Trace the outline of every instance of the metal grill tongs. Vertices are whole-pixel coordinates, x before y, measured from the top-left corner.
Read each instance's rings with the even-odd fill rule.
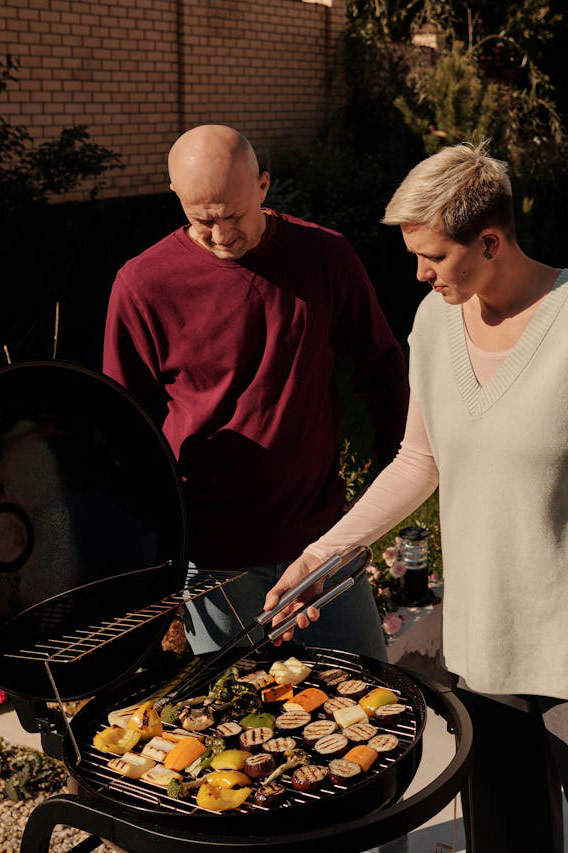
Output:
[[[177,687],[176,691],[163,698],[160,702],[180,702],[189,697],[198,685],[204,683],[211,673],[221,662],[225,669],[245,654],[255,652],[267,644],[279,638],[296,624],[297,617],[302,613],[306,613],[309,607],[322,608],[352,587],[365,570],[372,557],[371,549],[363,545],[356,545],[340,555],[334,555],[285,594],[272,610],[263,612],[254,617],[251,623],[230,640],[199,669]],[[257,626],[265,627],[278,614],[316,583],[317,583],[343,570],[342,576],[318,597],[306,603],[306,606],[268,632],[248,649],[239,648],[238,653],[230,659],[227,654],[246,638],[250,639],[249,635]]]

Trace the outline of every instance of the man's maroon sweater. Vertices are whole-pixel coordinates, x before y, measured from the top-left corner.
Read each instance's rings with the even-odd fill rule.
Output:
[[[119,271],[111,295],[105,335],[104,371],[132,392],[162,428],[179,463],[179,469],[186,484],[193,536],[192,557],[201,568],[240,568],[292,559],[339,518],[345,487],[338,474],[339,410],[333,375],[336,349],[346,347],[354,362],[354,390],[366,397],[377,426],[377,450],[381,465],[391,460],[402,437],[408,394],[405,366],[401,351],[388,326],[362,264],[342,235],[285,215],[272,214],[268,238],[238,261],[222,260],[195,244],[181,228],[129,262]]]

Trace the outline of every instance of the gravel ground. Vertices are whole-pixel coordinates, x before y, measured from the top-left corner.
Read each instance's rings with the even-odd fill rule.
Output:
[[[44,793],[35,798],[23,801],[0,800],[0,852],[5,853],[19,853],[21,837],[28,818],[34,808],[48,797]],[[88,837],[86,833],[73,828],[57,826],[53,833],[50,848],[50,853],[66,853],[82,840]],[[110,848],[103,844],[96,848],[97,853],[110,853]]]

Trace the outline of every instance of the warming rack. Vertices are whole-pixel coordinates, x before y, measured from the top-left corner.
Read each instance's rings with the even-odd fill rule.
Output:
[[[167,596],[148,606],[132,611],[127,611],[110,620],[102,620],[98,623],[84,626],[69,633],[62,633],[49,638],[45,638],[29,647],[5,653],[6,658],[62,664],[75,663],[91,653],[99,651],[109,644],[124,637],[133,631],[177,609],[186,602],[196,599],[217,589],[221,590],[234,613],[233,608],[223,589],[225,585],[241,577],[243,572],[199,571],[190,567],[183,589]]]

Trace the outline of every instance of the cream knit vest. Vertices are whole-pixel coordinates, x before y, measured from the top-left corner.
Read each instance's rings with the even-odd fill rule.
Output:
[[[468,355],[461,306],[447,305],[439,294],[430,293],[419,306],[411,336],[410,382],[422,409],[425,425],[440,475],[440,507],[444,577],[443,647],[447,669],[464,677],[471,689],[486,693],[531,693],[568,699],[568,270],[562,271],[554,287],[536,311],[520,339],[491,380],[481,388],[476,379]]]

